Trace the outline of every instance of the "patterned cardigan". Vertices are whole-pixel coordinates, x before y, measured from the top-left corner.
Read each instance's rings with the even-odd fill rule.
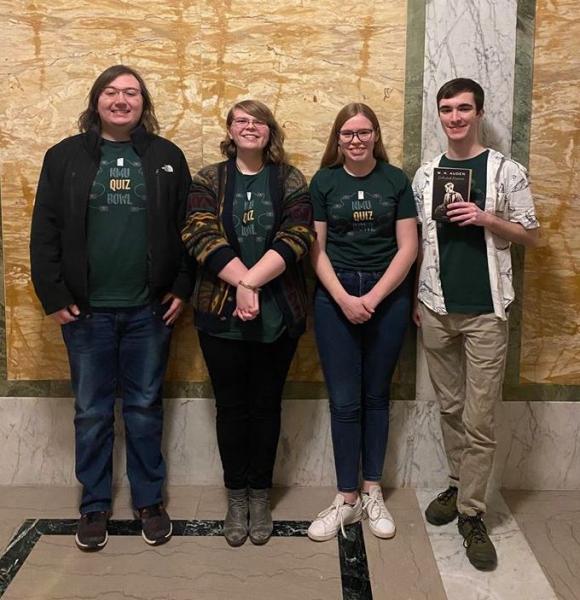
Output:
[[[201,330],[210,333],[216,333],[227,330],[235,305],[235,288],[218,277],[218,273],[233,259],[240,256],[239,243],[234,229],[232,216],[236,168],[234,159],[204,167],[194,176],[188,200],[187,217],[182,233],[182,239],[190,255],[196,259],[199,265],[193,297],[196,325]],[[313,222],[313,211],[305,179],[301,172],[287,164],[278,165],[268,164],[270,194],[274,212],[274,225],[266,246],[279,253],[286,263],[286,269],[282,274],[267,284],[272,289],[290,336],[297,337],[303,333],[306,325],[307,297],[305,281],[301,260],[307,255],[315,237]]]

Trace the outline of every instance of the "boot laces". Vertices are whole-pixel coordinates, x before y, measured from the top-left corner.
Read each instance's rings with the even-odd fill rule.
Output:
[[[437,495],[437,499],[442,503],[446,503],[450,502],[457,493],[457,488],[453,486],[449,486],[447,489]]]
[[[473,517],[466,517],[471,526],[471,528],[468,534],[464,540],[463,544],[465,548],[469,547],[473,542],[478,543],[485,543],[487,535],[487,531],[485,525],[480,517],[475,516]]]
[[[389,517],[383,500],[371,495],[363,495],[363,507],[367,512],[368,516],[373,520],[377,520],[381,518],[388,519]]]

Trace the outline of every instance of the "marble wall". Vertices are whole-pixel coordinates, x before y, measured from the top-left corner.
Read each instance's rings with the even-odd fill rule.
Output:
[[[117,4],[109,0],[39,3],[12,2],[0,0],[3,35],[0,50],[7,58],[0,63],[0,72],[5,92],[0,98],[0,147],[2,151],[2,207],[6,305],[7,377],[13,380],[60,380],[68,378],[67,364],[58,328],[43,316],[30,284],[28,256],[28,233],[35,188],[44,151],[63,137],[74,133],[76,118],[84,106],[86,94],[96,75],[110,64],[125,62],[142,71],[155,100],[162,133],[182,147],[193,171],[220,158],[218,149],[228,108],[237,100],[254,96],[266,102],[275,112],[287,135],[287,147],[294,163],[309,177],[316,171],[334,115],[347,101],[360,100],[371,104],[379,115],[390,155],[395,165],[402,162],[407,1],[403,0],[366,3],[342,2],[311,0],[260,1],[248,4],[239,0],[191,0],[160,3],[149,0],[124,5],[120,15]],[[189,316],[183,320],[175,335],[168,379],[183,381],[204,381],[206,376]],[[300,381],[321,381],[313,340],[310,334],[303,340],[289,379]]]
[[[540,403],[510,402],[497,405],[499,443],[492,486],[513,489],[578,489],[580,485],[580,450],[568,441],[580,437],[580,403]],[[3,450],[0,468],[0,485],[75,485],[74,466],[73,403],[70,398],[2,398],[0,402],[0,444]],[[389,444],[386,456],[383,482],[389,487],[438,488],[447,482],[447,469],[438,420],[438,409],[435,400],[427,392],[415,401],[393,401],[392,406]],[[215,434],[215,411],[213,398],[177,398],[166,401],[164,446],[168,465],[168,482],[173,485],[222,484],[222,472]],[[282,427],[274,480],[276,485],[335,485],[334,466],[327,404],[324,400],[284,400]],[[116,483],[126,486],[123,421],[118,417],[114,461]]]
[[[454,77],[467,76],[480,81],[487,92],[483,133],[486,143],[510,156],[516,148],[519,160],[526,162],[530,133],[532,141],[530,166],[532,183],[542,227],[543,248],[525,253],[525,287],[512,317],[511,370],[507,375],[506,395],[510,401],[498,406],[498,449],[492,486],[520,489],[579,489],[580,481],[577,452],[579,383],[578,372],[579,317],[578,238],[577,174],[574,169],[578,156],[575,142],[579,132],[577,82],[578,14],[570,3],[526,0],[497,2],[433,0],[426,3],[422,154],[425,160],[444,150],[445,143],[436,114],[436,93],[441,84]],[[417,351],[417,392],[415,406],[408,405],[422,425],[422,434],[411,438],[417,461],[403,461],[414,470],[414,485],[427,485],[430,478],[444,482],[445,460],[440,441],[434,393],[427,374],[419,335]],[[519,315],[523,302],[524,334],[520,344]],[[532,131],[526,109],[533,91]],[[534,57],[534,9],[536,4],[536,39]],[[513,401],[514,392],[530,401]],[[396,448],[403,453],[408,437]],[[544,177],[545,168],[555,176]],[[557,179],[555,172],[559,167],[563,172]],[[551,386],[552,382],[573,385]],[[563,397],[573,402],[554,401]],[[419,449],[430,448],[431,453]]]
[[[514,145],[526,146],[530,122],[512,117],[531,94],[531,59],[522,48],[532,48],[536,6],[536,34],[530,169],[543,230],[543,247],[526,255],[521,378],[509,382],[533,401],[504,402],[498,406],[499,443],[493,485],[529,489],[580,489],[578,360],[578,270],[576,153],[578,132],[577,65],[578,20],[572,0],[417,0],[365,3],[297,0],[243,4],[238,0],[184,0],[167,3],[161,13],[151,0],[124,6],[122,16],[109,0],[42,3],[0,2],[2,32],[0,72],[6,92],[0,99],[1,182],[6,301],[9,397],[0,398],[1,484],[73,484],[73,402],[59,381],[67,377],[66,363],[56,327],[43,317],[30,288],[27,246],[30,213],[42,155],[47,146],[72,132],[93,77],[108,65],[122,60],[142,69],[153,92],[163,130],[183,148],[193,169],[215,160],[226,110],[236,99],[255,95],[270,104],[285,127],[288,147],[295,162],[309,175],[314,172],[333,116],[342,104],[357,97],[375,106],[384,125],[390,154],[396,165],[409,158],[410,138],[426,160],[445,148],[435,111],[435,91],[449,77],[468,76],[480,80],[487,91],[485,129],[488,143],[509,155]],[[292,372],[294,400],[286,400],[276,477],[277,484],[333,485],[334,475],[326,400],[315,399],[311,382],[320,380],[312,337],[306,335]],[[394,486],[438,487],[445,482],[446,468],[434,395],[418,343],[416,399],[394,402],[384,482]],[[205,386],[186,388],[175,382],[176,397],[166,401],[166,446],[171,484],[220,483],[221,471],[215,440],[213,403]],[[176,333],[170,370],[173,381],[201,381],[206,378],[188,316]],[[420,65],[405,64],[405,46],[424,38],[426,51]],[[124,483],[123,434],[119,426],[116,454],[116,481]],[[423,72],[422,118],[403,124],[409,115],[421,112],[421,94],[404,94]],[[517,69],[530,66],[530,79],[522,85]],[[417,28],[406,32],[407,8]],[[38,392],[41,379],[49,380],[46,395]],[[553,401],[563,396],[575,402]]]
[[[521,382],[552,384],[580,384],[580,234],[580,94],[580,54],[577,47],[580,34],[580,15],[576,0],[538,0],[536,18],[530,159],[530,173],[542,228],[542,246],[525,257],[525,297],[523,317],[521,371]]]
[[[469,77],[479,82],[486,92],[483,132],[487,144],[505,153],[510,154],[512,126],[517,9],[517,0],[487,1],[480,2],[472,0],[431,0],[426,3],[426,11],[422,143],[422,158],[428,160],[446,149],[446,139],[440,127],[437,111],[436,94],[443,83],[456,77]]]

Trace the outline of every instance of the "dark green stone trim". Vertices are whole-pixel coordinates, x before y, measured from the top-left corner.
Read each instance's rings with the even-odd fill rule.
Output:
[[[426,4],[423,0],[408,0],[407,11],[407,37],[406,52],[404,122],[403,141],[403,169],[411,179],[414,175],[421,162],[422,136],[422,121],[425,42]]]
[[[549,402],[576,402],[580,401],[580,385],[537,384],[513,384],[505,383],[503,391],[503,401]]]
[[[513,158],[527,167],[529,160],[529,152],[531,121],[534,37],[536,0],[519,0],[517,10],[516,51],[515,56],[514,91],[511,152]],[[507,359],[504,392],[504,399],[509,400],[519,399],[520,395],[516,392],[520,379],[522,309],[524,265],[525,249],[518,245],[512,245],[512,254],[513,280],[516,298],[510,310],[509,336],[510,340]]]
[[[424,65],[426,12],[426,3],[422,0],[408,0],[407,4],[405,86],[403,140],[403,161],[402,168],[411,180],[421,162]],[[414,327],[411,323],[401,354],[399,364],[399,381],[391,386],[391,399],[414,400],[416,395],[416,332]]]
[[[74,536],[78,523],[78,519],[26,519],[0,557],[0,598],[4,595],[8,588],[43,535]],[[345,527],[345,536],[338,536],[338,556],[342,590],[340,596],[346,600],[373,600],[363,530],[360,522]],[[192,520],[178,519],[172,521],[174,537],[206,537],[223,535],[223,522],[214,520]],[[294,538],[299,537],[306,538],[309,521],[275,521],[272,537]],[[110,536],[141,536],[142,527],[139,520],[115,520],[109,520],[107,529]]]
[[[516,48],[514,82],[514,97],[512,135],[512,145],[511,150],[513,158],[527,167],[529,158],[532,106],[534,39],[536,0],[519,0],[518,5],[516,39]]]

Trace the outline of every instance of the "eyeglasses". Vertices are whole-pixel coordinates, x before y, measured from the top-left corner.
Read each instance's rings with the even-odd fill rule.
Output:
[[[360,142],[366,142],[370,140],[374,132],[374,129],[360,129],[356,131],[352,130],[343,130],[339,131],[338,136],[340,141],[344,143],[350,143],[354,138],[356,136]]]
[[[113,86],[109,86],[104,88],[102,94],[108,98],[113,98],[121,94],[129,98],[135,98],[141,94],[141,90],[137,88],[127,87],[129,88],[117,88]]]
[[[245,128],[251,125],[258,129],[263,128],[267,128],[268,124],[265,122],[260,120],[247,118],[243,117],[233,118],[232,124],[241,129]]]

